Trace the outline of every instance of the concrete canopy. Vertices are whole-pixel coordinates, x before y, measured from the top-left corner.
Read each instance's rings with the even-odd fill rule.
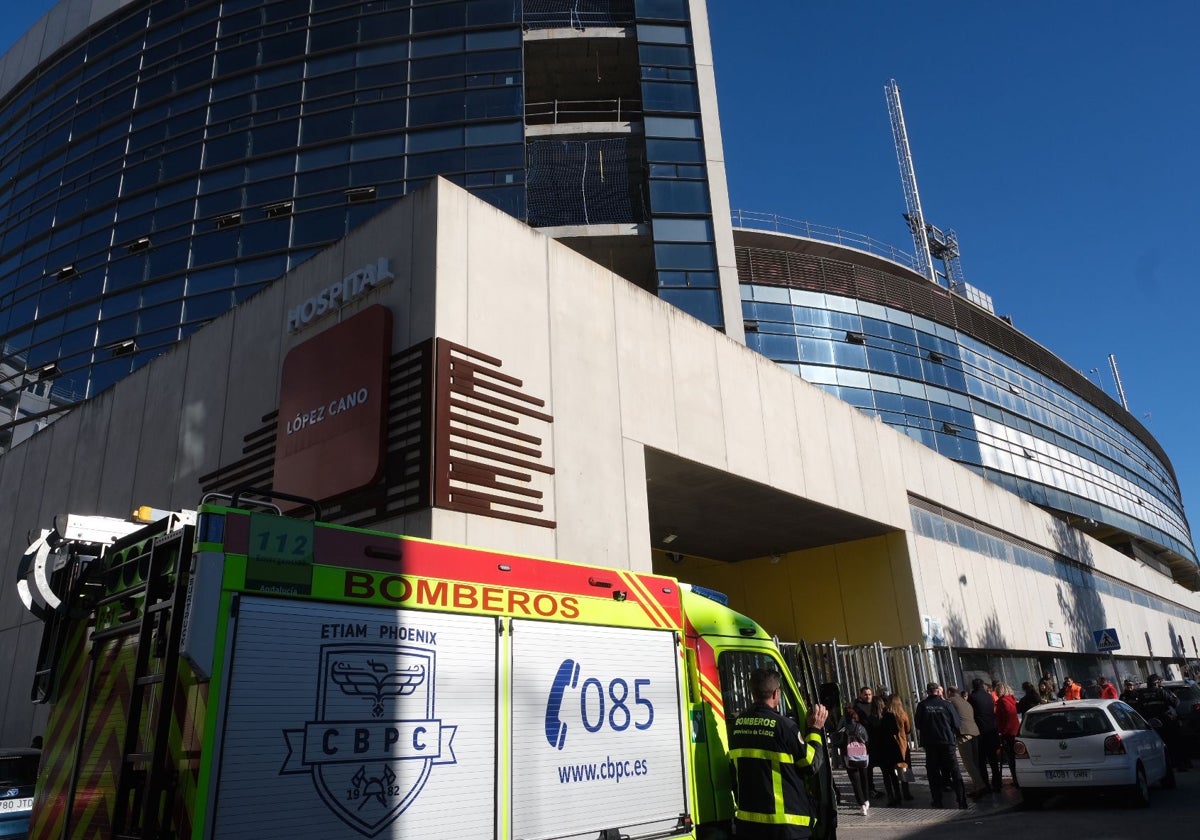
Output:
[[[681,554],[731,562],[878,536],[895,530],[886,525],[661,451],[647,448],[645,458],[651,547]]]

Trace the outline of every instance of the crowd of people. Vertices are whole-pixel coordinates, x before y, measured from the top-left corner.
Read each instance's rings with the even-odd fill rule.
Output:
[[[854,749],[850,744],[859,744],[865,747],[865,760],[845,762],[856,801],[865,815],[870,806],[870,797],[881,795],[875,784],[875,769],[879,768],[889,807],[898,807],[913,798],[909,785],[911,774],[909,763],[913,723],[899,695],[876,694],[870,687],[862,687],[855,699],[846,709],[841,741],[847,754]]]
[[[1039,704],[1097,698],[1120,699],[1132,706],[1161,733],[1176,770],[1191,766],[1183,748],[1175,697],[1154,674],[1142,689],[1129,680],[1121,694],[1105,677],[1080,683],[1068,677],[1057,690],[1049,672],[1036,684],[1024,682],[1020,698],[1004,681],[972,680],[970,690],[929,682],[925,696],[910,716],[900,696],[862,686],[843,714],[830,742],[826,737],[835,726],[823,704],[809,706],[803,723],[785,714],[781,707],[783,679],[778,671],[759,668],[752,673],[749,686],[753,704],[735,717],[729,731],[729,755],[736,808],[734,819],[737,837],[797,840],[812,837],[822,818],[809,800],[805,776],[820,764],[823,744],[837,748],[859,808],[866,816],[873,798],[886,795],[888,807],[901,807],[913,800],[911,754],[914,733],[920,736],[933,808],[944,808],[945,793],[952,793],[958,808],[967,809],[969,799],[979,799],[1002,790],[1002,768],[1006,764],[1013,784],[1017,786],[1015,745],[1022,716]],[[884,791],[875,788],[875,768],[879,769]],[[970,782],[969,791],[960,768],[960,760]]]
[[[886,795],[888,807],[902,807],[914,798],[911,792],[910,744],[915,729],[924,750],[932,807],[943,808],[945,793],[953,793],[958,809],[968,808],[968,799],[980,799],[1002,790],[1002,769],[1006,764],[1013,786],[1017,786],[1015,744],[1022,716],[1031,708],[1044,703],[1090,699],[1120,699],[1133,707],[1158,730],[1166,745],[1169,758],[1178,771],[1192,767],[1183,745],[1173,693],[1163,688],[1158,675],[1151,675],[1143,688],[1126,679],[1123,693],[1106,677],[1085,680],[1082,684],[1067,676],[1060,685],[1049,671],[1037,682],[1023,682],[1019,698],[1011,686],[1000,680],[989,683],[977,677],[968,689],[929,682],[925,696],[910,718],[899,695],[863,686],[845,711],[835,742],[840,749],[858,808],[866,815],[873,797]],[[879,768],[885,791],[875,788],[875,768]],[[970,786],[959,767],[960,760]]]

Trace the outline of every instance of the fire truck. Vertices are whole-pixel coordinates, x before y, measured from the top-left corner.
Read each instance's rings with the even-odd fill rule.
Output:
[[[194,512],[168,513],[147,525],[96,516],[61,515],[34,540],[17,570],[20,596],[45,625],[30,699],[50,706],[30,828],[30,840],[185,840],[362,837],[542,839],[717,838],[729,836],[733,809],[725,721],[749,704],[749,673],[770,666],[784,674],[785,710],[802,720],[807,708],[774,642],[759,625],[725,606],[718,595],[664,576],[490,551],[320,522],[320,516],[281,515],[279,506],[239,494],[205,499]],[[818,837],[834,837],[836,819],[826,759],[809,779]]]

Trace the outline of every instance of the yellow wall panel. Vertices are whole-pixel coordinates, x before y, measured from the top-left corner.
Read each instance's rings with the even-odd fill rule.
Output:
[[[688,556],[673,564],[661,553],[655,556],[654,571],[727,594],[732,608],[748,615],[783,641],[836,639],[845,645],[880,641],[889,645],[920,643],[922,631],[906,541],[903,531],[884,536],[812,549],[730,563]]]

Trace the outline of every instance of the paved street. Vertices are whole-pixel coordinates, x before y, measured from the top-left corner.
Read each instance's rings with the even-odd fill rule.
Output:
[[[893,809],[872,807],[865,818],[848,806],[843,808],[839,816],[838,840],[871,840],[909,838],[936,840],[940,838],[962,838],[964,830],[969,832],[972,840],[1010,839],[1014,837],[1086,837],[1090,840],[1128,840],[1139,837],[1194,837],[1200,829],[1195,828],[1200,817],[1200,770],[1178,774],[1178,788],[1173,791],[1153,790],[1150,809],[1132,808],[1116,797],[1091,796],[1074,799],[1057,798],[1039,811],[1027,811],[1019,807],[1019,791],[1012,787],[1005,770],[1004,790],[997,796],[987,797],[963,812],[952,808],[938,811],[929,808],[929,792],[923,778],[913,789],[915,807]],[[848,792],[844,771],[838,785]]]

